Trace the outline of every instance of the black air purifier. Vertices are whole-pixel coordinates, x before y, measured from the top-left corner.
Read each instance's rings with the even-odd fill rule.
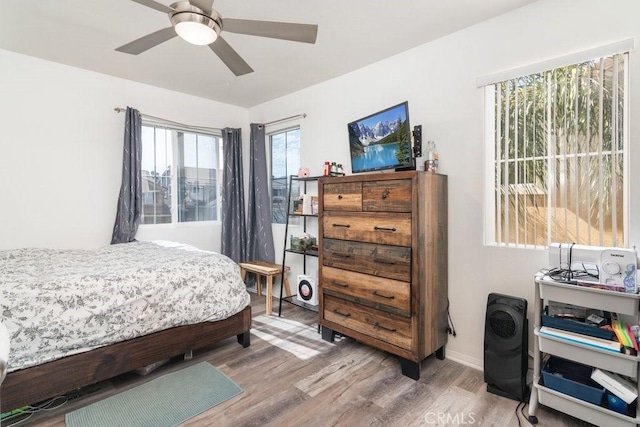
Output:
[[[488,297],[485,322],[484,353],[484,379],[487,384],[487,391],[505,397],[524,402],[528,394],[526,379],[528,364],[528,335],[527,312],[527,300],[495,293],[491,293]]]

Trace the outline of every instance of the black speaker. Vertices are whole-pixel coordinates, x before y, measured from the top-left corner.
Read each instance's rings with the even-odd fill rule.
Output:
[[[413,130],[414,142],[413,150],[414,152],[414,157],[421,157],[422,155],[422,126],[420,125],[416,125]]]
[[[526,381],[528,366],[528,334],[527,311],[527,303],[525,299],[494,293],[488,295],[485,323],[484,352],[484,379],[487,384],[487,391],[505,397],[524,402],[528,393],[528,387]]]

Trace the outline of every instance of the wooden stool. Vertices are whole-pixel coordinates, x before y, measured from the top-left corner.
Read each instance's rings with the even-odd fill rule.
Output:
[[[256,292],[259,297],[262,293],[262,277],[266,277],[266,314],[270,315],[272,311],[272,289],[273,277],[282,274],[282,266],[264,261],[260,261],[258,260],[239,263],[241,270],[241,275],[243,282],[245,279],[246,273],[249,272],[256,274]],[[283,281],[287,296],[291,294],[288,278],[288,274],[290,268],[286,265]]]

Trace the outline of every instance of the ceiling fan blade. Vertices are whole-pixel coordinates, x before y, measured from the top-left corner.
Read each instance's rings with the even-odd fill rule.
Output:
[[[253,70],[239,55],[223,38],[219,36],[216,41],[209,45],[211,49],[237,77],[243,75],[253,72]]]
[[[235,33],[288,40],[313,44],[316,41],[318,25],[292,23],[238,19],[232,18],[224,18],[223,23],[223,30]]]
[[[117,51],[134,55],[137,55],[176,36],[177,35],[173,27],[168,27],[147,35],[115,49]]]
[[[190,0],[190,3],[194,6],[204,11],[205,13],[210,14],[212,10],[213,4],[213,0]]]
[[[158,11],[166,13],[172,12],[175,10],[163,4],[157,2],[153,0],[131,0],[142,5],[149,7]]]

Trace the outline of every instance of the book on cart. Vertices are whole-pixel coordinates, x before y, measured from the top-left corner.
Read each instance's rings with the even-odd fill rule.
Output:
[[[539,330],[540,334],[554,337],[572,342],[578,343],[600,349],[620,353],[622,349],[622,345],[619,342],[600,338],[593,337],[581,334],[563,330],[561,330],[545,326],[542,326]]]
[[[610,392],[628,404],[631,404],[638,396],[637,389],[633,383],[614,373],[608,371],[595,368],[591,374],[591,378]]]

